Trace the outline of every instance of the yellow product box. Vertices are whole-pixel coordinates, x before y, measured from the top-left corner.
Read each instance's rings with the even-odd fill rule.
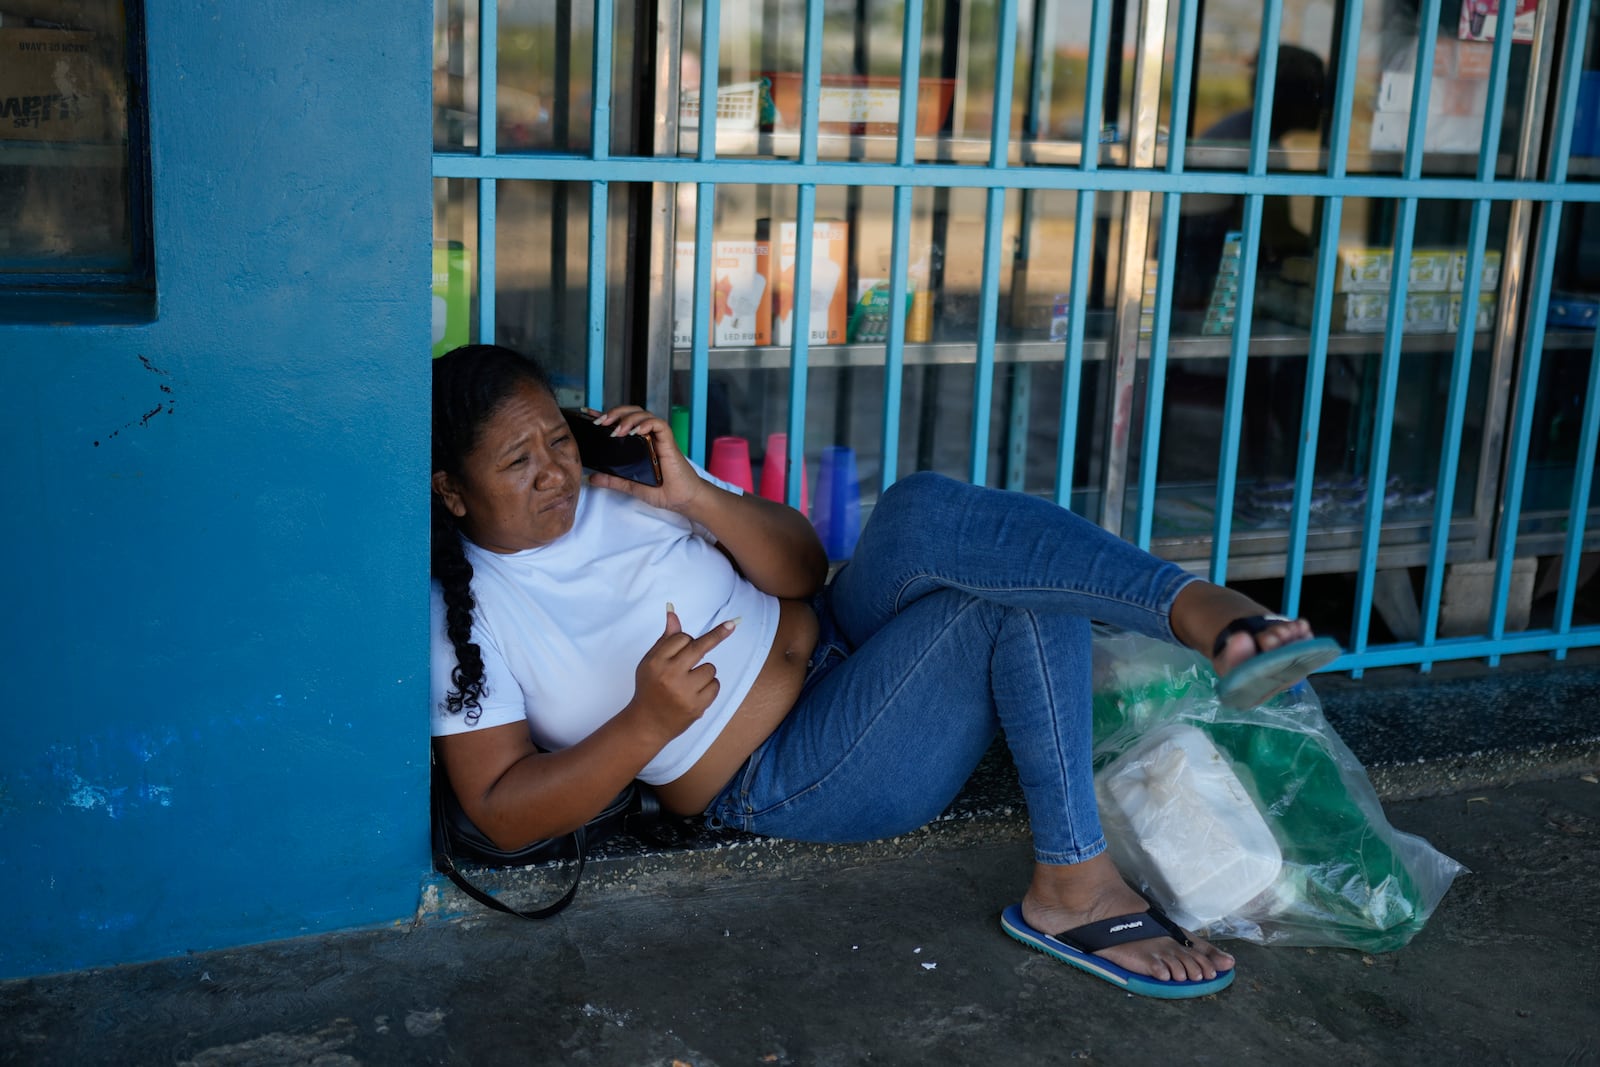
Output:
[[[809,341],[818,344],[841,344],[846,342],[850,301],[847,289],[848,223],[830,220],[814,222],[811,260]],[[771,220],[762,219],[757,221],[757,240],[763,248],[759,270],[766,279],[771,312],[758,330],[756,344],[793,344],[793,298],[797,282],[794,276],[797,224],[793,222],[780,223],[777,241],[770,241]]]
[[[1337,275],[1335,287],[1338,292],[1349,293],[1386,292],[1390,284],[1393,254],[1392,248],[1347,247],[1340,249],[1337,258]]]
[[[1334,298],[1330,319],[1330,329],[1336,332],[1375,333],[1384,331],[1388,318],[1388,294],[1384,292],[1356,292],[1340,294]]]
[[[1497,299],[1495,294],[1491,292],[1479,293],[1477,304],[1477,313],[1474,331],[1480,334],[1493,329],[1497,305]],[[1449,332],[1459,332],[1461,324],[1463,293],[1452,293],[1449,298],[1448,327]]]
[[[110,113],[121,88],[111,80],[121,76],[120,69],[108,69],[101,59],[97,35],[93,32],[45,28],[0,28],[0,140],[105,143],[117,129]]]
[[[1404,331],[1408,333],[1441,333],[1446,331],[1449,325],[1450,296],[1446,293],[1421,292],[1407,294]]]
[[[1449,290],[1455,251],[1450,249],[1414,249],[1411,256],[1408,280],[1408,292],[1424,293],[1445,292]]]
[[[1498,287],[1502,257],[1501,251],[1495,250],[1485,250],[1478,288],[1481,292],[1494,292]],[[1459,292],[1467,290],[1466,277],[1468,252],[1464,250],[1458,250],[1453,253],[1450,277],[1450,291]]]

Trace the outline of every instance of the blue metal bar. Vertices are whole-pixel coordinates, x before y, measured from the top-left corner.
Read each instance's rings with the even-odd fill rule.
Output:
[[[1534,285],[1527,291],[1534,295],[1529,309],[1528,340],[1521,370],[1511,435],[1489,636],[1498,641],[1504,637],[1510,585],[1520,523],[1520,515],[1535,402],[1539,384],[1550,291],[1563,204],[1559,199],[1546,206],[1538,241]],[[1566,178],[1577,101],[1582,52],[1586,43],[1584,32],[1569,33],[1559,71],[1558,102],[1552,128],[1555,132],[1551,170],[1552,181],[1562,183]],[[1589,0],[1577,0],[1572,10],[1573,26],[1587,27]],[[1499,665],[1498,653],[1489,658],[1490,666]]]
[[[889,325],[885,358],[884,382],[881,489],[885,490],[897,480],[905,337],[906,333],[910,234],[912,222],[913,190],[903,186],[894,190],[894,225],[891,250],[891,287]]]
[[[890,269],[890,312],[886,343],[882,421],[882,463],[879,488],[884,491],[897,480],[908,282],[910,232],[912,223],[913,189],[901,184],[894,189],[893,228]],[[902,30],[901,92],[896,160],[903,167],[914,166],[917,106],[920,84],[920,62],[923,10],[923,0],[906,0]]]
[[[1219,459],[1210,578],[1215,584],[1225,584],[1230,550],[1231,528],[1236,490],[1238,460],[1248,360],[1263,200],[1260,195],[1250,195],[1246,200],[1242,233],[1238,300],[1228,365],[1223,414],[1222,440]]]
[[[701,69],[699,111],[697,131],[697,159],[703,163],[714,161],[716,154],[717,108],[717,83],[720,59],[720,0],[703,0],[701,35]],[[721,180],[720,172],[708,176],[691,179],[658,178],[645,180],[683,181],[688,180],[710,182]],[[704,409],[697,405],[694,409],[698,416],[703,416]],[[697,417],[695,423],[703,422],[703,417]],[[662,162],[651,158],[650,163]]]
[[[496,218],[497,184],[495,180],[489,179],[478,182],[477,216],[478,236],[477,306],[478,316],[478,342],[488,344],[495,343],[496,309]]]
[[[1174,51],[1176,60],[1173,75],[1169,128],[1167,171],[1174,174],[1182,173],[1188,130],[1188,113],[1192,92],[1193,68],[1193,47],[1196,31],[1198,0],[1180,0],[1178,23]]]
[[[986,484],[992,402],[1002,249],[1004,245],[1004,214],[1006,189],[994,187],[987,191],[985,237],[982,266],[975,366],[969,480],[976,485]],[[990,167],[1001,170],[1007,166],[1016,49],[1008,44],[1016,38],[1016,0],[1001,0],[996,34],[999,45],[991,122]]]
[[[1384,346],[1380,362],[1377,406],[1373,421],[1373,440],[1368,469],[1364,527],[1357,573],[1356,601],[1352,623],[1352,648],[1358,653],[1366,649],[1381,536],[1388,467],[1396,401],[1399,367],[1403,352],[1404,309],[1406,304],[1417,207],[1416,199],[1408,198],[1402,201],[1392,256],[1389,311],[1384,334]],[[1413,134],[1420,135],[1423,129],[1413,121]]]
[[[1254,297],[1264,199],[1260,194],[1247,195],[1242,232],[1238,299],[1227,371],[1210,577],[1217,584],[1225,584],[1229,559],[1232,521],[1236,496],[1237,472],[1253,316]],[[1254,175],[1265,174],[1270,128],[1271,103],[1276,67],[1277,42],[1281,23],[1281,4],[1268,4],[1264,6],[1257,58],[1256,105],[1253,116],[1249,172]]]
[[[591,157],[597,162],[608,160],[610,153],[612,73],[613,0],[596,0],[594,7],[594,22],[592,48],[591,127]]]
[[[798,492],[795,480],[803,468],[805,419],[808,385],[810,331],[811,327],[811,279],[813,271],[814,233],[816,189],[810,185],[801,185],[798,190],[798,207],[796,225],[792,301],[791,377],[788,410],[788,464],[791,491],[797,498]],[[771,253],[778,258],[781,274],[782,256],[780,234],[771,234],[776,244]],[[820,4],[820,0],[809,0],[813,4]]]
[[[1016,0],[1001,0],[998,16],[996,40],[998,59],[994,85],[994,100],[992,109],[989,164],[991,168],[1004,169],[1008,163],[1016,49],[1014,45],[1017,34]]]
[[[1589,381],[1584,407],[1584,414],[1576,460],[1575,478],[1568,515],[1568,530],[1556,608],[1556,631],[1563,634],[1570,634],[1583,546],[1587,525],[1591,487],[1595,474],[1597,448],[1600,444],[1600,333],[1597,334],[1590,361]],[[1557,658],[1565,658],[1563,651],[1557,653]]]
[[[1403,176],[1414,180],[1421,174],[1425,145],[1435,47],[1437,43],[1439,0],[1425,0],[1419,14],[1418,39],[1411,112],[1409,119],[1407,144],[1403,164]],[[1401,267],[1397,260],[1395,268]]]
[[[1374,174],[1333,176],[1304,172],[1253,175],[1243,171],[1167,172],[1161,170],[1125,168],[1106,170],[1042,166],[993,168],[983,165],[949,166],[882,164],[829,160],[808,164],[785,160],[743,158],[709,161],[669,157],[616,157],[606,162],[606,179],[618,182],[733,183],[757,185],[890,186],[904,185],[916,188],[994,188],[1075,191],[1179,193],[1392,199],[1407,197],[1451,201],[1600,203],[1600,183],[1502,180],[1484,182],[1471,178],[1419,178]],[[434,178],[588,181],[594,178],[594,162],[585,156],[535,154],[487,157],[452,152],[433,156]]]
[[[985,233],[981,279],[975,364],[969,481],[976,485],[986,485],[995,354],[995,342],[998,319],[998,296],[1003,237],[1005,190],[996,188],[987,191]]]
[[[1600,627],[1589,627],[1566,635],[1547,630],[1527,631],[1498,638],[1470,637],[1444,639],[1427,649],[1408,642],[1372,648],[1361,654],[1348,653],[1322,669],[1329,672],[1349,672],[1356,674],[1368,669],[1416,664],[1424,660],[1438,661],[1489,658],[1535,652],[1558,652],[1562,650],[1600,646]]]
[[[597,180],[590,184],[588,260],[588,311],[586,377],[587,405],[599,409],[605,406],[604,374],[605,354],[605,327],[607,296],[607,274],[608,191],[605,181]],[[608,8],[609,4],[601,2],[600,7]]]
[[[478,84],[479,106],[478,122],[479,156],[493,157],[497,150],[497,92],[498,0],[479,0],[479,59]]]
[[[1079,175],[1098,172],[1103,114],[1105,72],[1108,60],[1110,24],[1113,16],[1111,0],[1094,0],[1091,17],[1089,59],[1086,77]],[[1081,317],[1081,309],[1074,305],[1072,312],[1075,319]]]
[[[820,124],[817,120],[820,97],[821,60],[823,39],[823,0],[806,0],[805,50],[803,63],[800,160],[802,164],[815,164],[818,159],[819,132]]]
[[[1311,331],[1297,456],[1295,486],[1292,502],[1287,545],[1283,613],[1298,617],[1303,587],[1305,555],[1309,537],[1310,513],[1315,487],[1317,446],[1320,436],[1320,418],[1325,385],[1329,331],[1326,326]],[[1338,178],[1346,171],[1362,20],[1362,5],[1354,4],[1345,6],[1329,136],[1329,173]],[[1316,265],[1312,322],[1330,324],[1334,295],[1334,282],[1342,223],[1343,197],[1331,197],[1324,203]]]
[[[901,166],[915,165],[915,143],[920,85],[920,65],[922,38],[922,25],[924,10],[923,0],[906,0],[902,32],[902,45],[901,88],[898,119],[896,161]]]
[[[1092,259],[1095,217],[1095,193],[1086,190],[1078,194],[1075,214],[1072,271],[1069,287],[1069,318],[1064,357],[1063,382],[1059,429],[1055,502],[1070,509],[1080,402],[1087,295]]]
[[[689,438],[689,458],[704,467],[706,460],[706,417],[709,381],[709,351],[711,335],[712,273],[714,257],[713,237],[716,185],[706,181],[697,186],[696,201],[695,254],[691,346],[690,387],[691,424]]]
[[[1437,481],[1434,520],[1424,587],[1420,639],[1424,648],[1435,643],[1443,594],[1459,460],[1476,338],[1477,311],[1491,205],[1485,200],[1475,203],[1469,226],[1461,312],[1448,389],[1440,469]],[[1500,33],[1495,40],[1488,88],[1490,104],[1486,119],[1477,172],[1480,180],[1491,180],[1497,167],[1498,149],[1504,114],[1504,95],[1512,41],[1511,33]],[[1431,671],[1431,660],[1419,664],[1423,672]]]

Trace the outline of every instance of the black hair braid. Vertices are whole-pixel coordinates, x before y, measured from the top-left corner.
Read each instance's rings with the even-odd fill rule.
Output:
[[[521,382],[531,382],[553,394],[552,383],[540,364],[512,350],[494,345],[466,345],[433,360],[433,398],[432,469],[460,480],[465,457],[476,447],[484,425]],[[430,573],[441,585],[446,611],[445,630],[457,656],[445,709],[451,714],[465,713],[468,726],[477,724],[484,690],[484,667],[480,648],[471,639],[475,600],[471,588],[473,570],[464,548],[465,536],[457,520],[435,493],[431,502]]]
[[[480,715],[484,681],[481,649],[471,640],[472,618],[475,602],[471,588],[473,569],[465,554],[461,535],[452,516],[435,497],[431,509],[431,574],[440,583],[446,611],[445,632],[455,651],[457,663],[451,673],[452,688],[446,699],[446,709],[451,715],[465,712],[467,725],[475,725]]]

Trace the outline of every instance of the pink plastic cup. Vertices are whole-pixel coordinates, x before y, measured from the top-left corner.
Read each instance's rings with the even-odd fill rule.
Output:
[[[713,475],[752,493],[755,489],[748,441],[744,437],[722,436],[713,440],[707,470]]]
[[[770,433],[767,438],[760,485],[760,495],[768,499],[785,503],[787,498],[788,450],[786,433]],[[808,488],[805,468],[802,463],[799,510],[804,514],[808,511]]]

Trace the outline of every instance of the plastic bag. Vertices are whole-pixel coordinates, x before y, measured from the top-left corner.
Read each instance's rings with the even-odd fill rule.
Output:
[[[1418,933],[1463,867],[1416,836],[1391,827],[1365,771],[1322,714],[1320,702],[1307,682],[1252,709],[1225,709],[1214,695],[1215,676],[1208,661],[1184,649],[1137,635],[1097,626],[1094,644],[1094,759],[1103,826],[1119,869],[1183,924],[1211,938],[1238,938],[1263,944],[1349,947],[1374,952],[1399,949]]]

